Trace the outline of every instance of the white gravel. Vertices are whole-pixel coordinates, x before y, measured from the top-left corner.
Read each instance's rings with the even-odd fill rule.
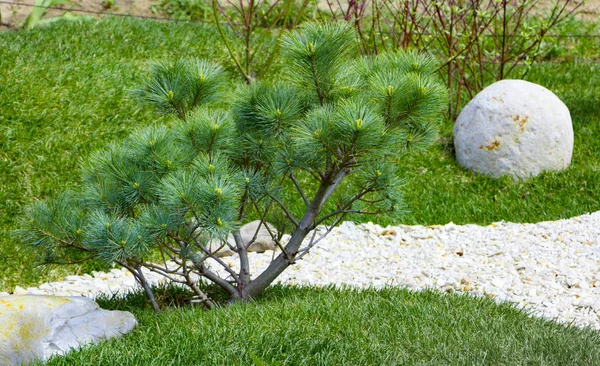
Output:
[[[416,289],[432,288],[450,292],[468,292],[493,298],[499,301],[509,301],[531,310],[537,315],[563,322],[600,329],[600,212],[553,222],[542,222],[535,224],[495,223],[488,226],[447,224],[442,226],[396,226],[383,228],[372,223],[357,225],[347,222],[336,228],[303,259],[286,270],[278,280],[284,283],[321,285],[330,284],[344,284],[362,287],[400,286]],[[137,287],[133,278],[126,270],[114,269],[107,273],[67,277],[64,282],[55,282],[28,289],[16,288],[14,293],[38,293],[75,296],[80,295],[94,297],[101,293],[127,292]],[[273,251],[261,253],[249,253],[253,273],[257,275],[271,260]],[[237,256],[223,258],[230,266],[237,267]],[[156,275],[149,272],[148,276],[154,283],[161,279]]]

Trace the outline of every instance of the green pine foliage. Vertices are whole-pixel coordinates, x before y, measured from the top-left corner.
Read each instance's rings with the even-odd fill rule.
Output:
[[[156,302],[141,269],[147,268],[189,286],[207,307],[214,305],[191,279],[197,275],[222,287],[232,300],[256,297],[288,266],[308,251],[320,238],[314,235],[307,246],[303,241],[317,225],[326,224],[326,232],[351,214],[396,214],[402,212],[402,178],[398,158],[414,149],[425,149],[435,136],[437,123],[446,102],[446,91],[435,75],[435,59],[415,52],[402,52],[374,57],[356,58],[356,36],[350,26],[339,24],[309,24],[287,35],[282,42],[282,50],[289,66],[286,77],[274,84],[257,81],[228,93],[228,80],[220,67],[206,61],[190,59],[152,65],[148,80],[132,93],[139,101],[177,117],[172,126],[148,127],[89,156],[82,166],[83,189],[31,205],[16,235],[40,250],[46,262],[61,263],[91,258],[124,266],[132,272],[158,310]],[[273,235],[281,253],[263,273],[250,276],[247,257],[248,245],[241,240],[238,228],[253,217],[272,224],[292,235],[288,242],[280,242],[281,235]],[[236,272],[218,260],[216,251],[225,245],[239,254],[241,268]],[[212,270],[221,263],[229,275],[222,279]],[[291,206],[303,208],[300,213]]]
[[[222,97],[222,92],[226,82],[226,76],[221,67],[205,60],[193,59],[184,59],[176,61],[173,65],[163,63],[152,63],[148,82],[142,87],[134,91],[134,95],[141,101],[156,108],[160,112],[169,114],[174,113],[181,119],[185,119],[188,112],[197,106],[217,100]]]

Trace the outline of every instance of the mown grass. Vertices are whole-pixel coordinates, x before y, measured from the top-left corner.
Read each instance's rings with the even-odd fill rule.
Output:
[[[489,299],[443,294],[434,291],[414,292],[396,288],[359,290],[326,288],[300,288],[276,286],[271,288],[256,302],[219,308],[208,312],[197,308],[171,308],[158,315],[148,306],[141,293],[122,300],[99,301],[103,307],[132,311],[139,322],[139,327],[121,338],[51,359],[48,365],[253,365],[253,355],[268,365],[591,365],[600,363],[600,333],[590,330],[564,326],[529,316],[508,304],[498,305]]]
[[[144,78],[149,62],[186,56],[202,56],[217,60],[223,55],[219,38],[214,29],[193,24],[173,23],[157,23],[131,20],[107,19],[76,22],[61,22],[49,28],[42,27],[27,31],[0,33],[0,257],[4,265],[0,267],[0,290],[10,290],[16,285],[23,286],[56,277],[47,274],[43,277],[33,266],[33,256],[8,234],[16,227],[16,219],[29,203],[78,184],[77,166],[82,157],[114,140],[126,136],[134,129],[165,118],[138,106],[128,96],[128,90]]]
[[[451,122],[443,126],[439,142],[430,151],[407,160],[407,172],[408,184],[406,188],[407,200],[412,211],[405,219],[405,224],[441,224],[452,222],[458,224],[475,223],[486,224],[497,221],[534,222],[571,217],[600,210],[600,139],[596,138],[600,130],[600,37],[600,24],[572,21],[563,25],[557,35],[582,35],[574,38],[562,37],[550,38],[543,44],[542,51],[546,61],[535,64],[524,78],[529,81],[540,84],[555,93],[567,106],[571,113],[575,138],[572,162],[570,168],[562,172],[545,173],[531,179],[514,182],[510,179],[493,179],[475,174],[462,168],[455,160]],[[394,223],[381,220],[386,224]]]
[[[200,55],[230,65],[215,29],[197,24],[181,23],[160,23],[136,20],[109,18],[101,21],[63,22],[29,31],[0,33],[0,257],[7,265],[0,267],[0,290],[10,290],[16,285],[24,286],[56,278],[63,272],[44,273],[33,267],[33,256],[9,235],[27,203],[78,184],[78,161],[89,152],[126,135],[136,128],[155,122],[165,122],[166,118],[139,106],[128,98],[128,90],[145,77],[148,61]],[[462,169],[454,160],[450,121],[445,124],[439,142],[428,152],[409,158],[405,163],[407,207],[411,210],[403,219],[404,224],[485,223],[503,220],[521,222],[559,219],[598,210],[600,139],[594,138],[600,131],[600,74],[597,70],[599,38],[558,38],[545,46],[549,60],[535,66],[527,76],[528,80],[542,84],[558,94],[571,110],[575,134],[575,147],[572,166],[565,172],[543,174],[536,178],[515,183],[508,179],[490,179]],[[573,34],[582,23],[575,22],[562,30]],[[598,33],[598,27],[585,25],[586,34]],[[398,223],[384,217],[376,219],[382,225]],[[372,220],[370,216],[357,220]]]
[[[408,161],[407,177],[409,182],[406,189],[407,199],[413,212],[405,217],[405,224],[428,224],[453,222],[457,224],[476,223],[486,224],[494,221],[533,222],[565,218],[596,211],[600,208],[600,139],[596,138],[600,130],[600,75],[597,60],[592,61],[577,59],[567,63],[546,63],[536,66],[527,76],[527,80],[543,85],[556,93],[570,109],[575,136],[572,164],[566,171],[540,174],[537,178],[514,182],[510,179],[492,179],[477,175],[460,167],[454,159],[454,148],[452,143],[451,126],[447,126],[439,143],[426,153]]]
[[[153,312],[140,292],[123,300],[100,299],[102,307],[133,311],[141,325],[127,336],[54,359],[48,365],[147,365],[252,364],[252,354],[267,364],[367,364],[476,365],[480,364],[541,365],[577,365],[600,364],[600,337],[598,333],[532,318],[508,305],[497,305],[488,299],[446,295],[428,291],[415,293],[400,289],[364,290],[273,287],[254,303],[229,306],[209,312],[188,308],[184,300],[190,294],[161,294],[164,303],[175,302],[182,307],[171,307],[158,315]],[[76,23],[60,23],[26,32],[0,33],[0,261],[0,291],[51,280],[66,272],[43,273],[33,267],[34,257],[9,235],[27,203],[78,184],[77,163],[90,151],[128,134],[136,127],[167,120],[127,99],[127,90],[144,77],[147,61],[197,55],[219,60],[226,56],[215,30],[192,24],[157,23],[133,20],[109,19]],[[533,68],[526,79],[542,84],[557,93],[571,110],[575,132],[575,149],[572,167],[565,172],[544,174],[534,179],[515,183],[507,179],[494,180],[466,172],[454,162],[450,123],[445,124],[441,138],[431,151],[406,160],[407,202],[412,211],[403,220],[403,224],[484,223],[497,220],[518,221],[552,220],[598,210],[599,157],[600,105],[597,40],[590,38],[575,44],[568,40],[557,42],[549,61]],[[382,217],[380,224],[393,223]]]

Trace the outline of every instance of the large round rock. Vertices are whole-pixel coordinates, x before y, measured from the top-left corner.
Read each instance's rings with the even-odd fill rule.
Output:
[[[454,126],[454,141],[457,159],[461,165],[476,172],[496,177],[508,175],[515,179],[535,176],[544,171],[555,170],[562,170],[568,167],[571,161],[574,137],[569,110],[557,96],[543,86],[520,80],[502,80],[491,85],[483,90],[463,109]]]

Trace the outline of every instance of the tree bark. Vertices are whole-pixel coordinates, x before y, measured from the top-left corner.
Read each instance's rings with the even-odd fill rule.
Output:
[[[276,259],[272,261],[266,269],[255,279],[242,289],[242,294],[241,299],[249,299],[256,298],[265,289],[289,266],[293,264],[299,249],[304,239],[310,231],[314,229],[314,223],[321,211],[324,204],[329,197],[348,173],[349,169],[343,168],[332,173],[329,178],[320,186],[304,215],[285,248],[285,252],[281,253]]]
[[[137,281],[143,288],[151,303],[153,308],[156,312],[160,312],[160,308],[149,284],[145,278],[142,271],[142,267],[138,264],[135,268],[123,262],[117,261],[117,263],[124,267],[132,273]]]

